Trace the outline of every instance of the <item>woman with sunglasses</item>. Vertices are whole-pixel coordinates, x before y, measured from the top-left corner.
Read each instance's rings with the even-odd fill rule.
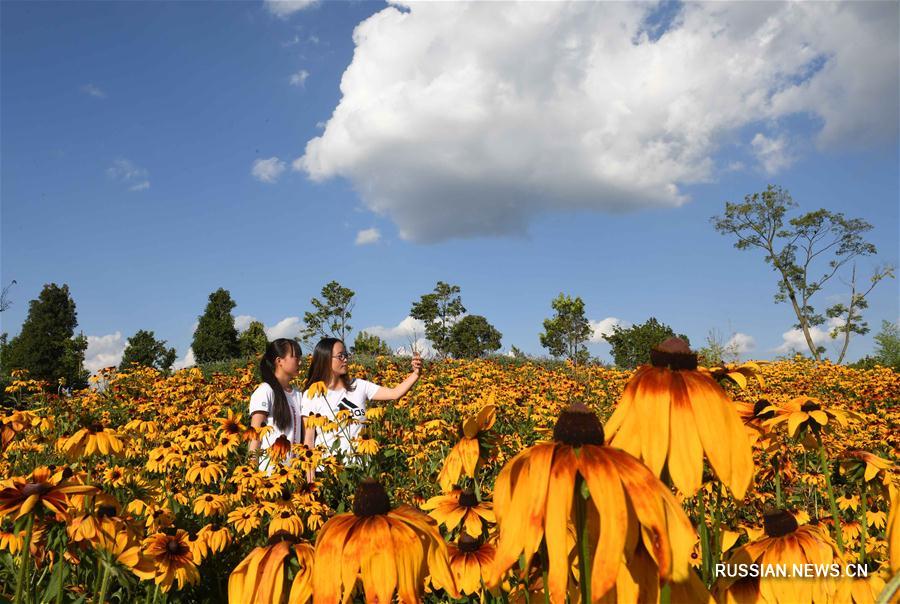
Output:
[[[366,417],[366,409],[369,401],[390,401],[399,399],[405,395],[418,380],[422,365],[421,358],[416,354],[412,360],[412,372],[396,387],[386,388],[365,380],[351,378],[348,374],[349,355],[343,342],[336,338],[322,338],[315,347],[306,380],[301,406],[305,417],[316,413],[340,425],[336,431],[325,432],[320,428],[316,428],[314,442],[325,446],[325,457],[333,454],[335,443],[346,459],[353,452],[353,442],[359,435]],[[326,385],[326,391],[310,397],[310,386],[321,381]],[[341,422],[337,416],[342,411],[349,413],[349,420]]]

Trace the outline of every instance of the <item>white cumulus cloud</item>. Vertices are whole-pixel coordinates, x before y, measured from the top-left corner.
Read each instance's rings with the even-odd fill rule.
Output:
[[[112,366],[118,366],[121,361],[126,346],[126,342],[123,338],[121,332],[117,331],[114,333],[101,336],[87,336],[88,345],[85,352],[84,367],[92,373],[104,368]]]
[[[285,170],[286,166],[285,162],[280,159],[276,156],[266,159],[258,159],[253,162],[251,172],[252,176],[261,182],[268,183],[275,183]]]
[[[873,144],[897,137],[898,68],[896,7],[890,3],[686,3],[673,20],[651,36],[653,3],[473,2],[397,3],[365,19],[354,31],[355,53],[341,81],[342,96],[320,136],[311,139],[293,167],[317,181],[343,176],[352,183],[369,209],[392,219],[402,238],[425,243],[460,237],[521,234],[537,213],[561,209],[616,211],[655,206],[670,207],[685,203],[684,185],[712,180],[728,167],[716,157],[721,145],[737,141],[773,169],[790,157],[776,142],[803,136],[783,117],[811,116],[818,146],[840,148],[846,141]],[[740,140],[745,128],[766,124],[766,139]]]
[[[378,242],[381,238],[381,232],[376,228],[370,228],[368,229],[364,229],[359,231],[356,236],[355,243],[357,246],[371,244]]]
[[[286,18],[297,12],[310,7],[318,3],[318,0],[265,0],[265,5],[269,12],[280,18]]]
[[[422,336],[425,331],[425,325],[423,321],[407,316],[395,326],[391,327],[377,326],[371,326],[361,330],[386,340],[408,339],[414,337]]]
[[[613,328],[617,326],[624,327],[628,325],[619,319],[614,317],[608,317],[599,321],[590,320],[589,323],[592,330],[592,334],[590,340],[593,343],[606,343],[604,336],[611,335],[613,332]]]
[[[300,317],[287,317],[272,326],[266,326],[265,330],[267,337],[270,341],[280,338],[288,338],[292,339],[298,337],[303,326]]]
[[[239,315],[234,318],[234,323],[235,327],[239,333],[244,331],[249,328],[251,323],[257,319],[253,316],[249,315]]]
[[[192,348],[189,348],[187,352],[183,358],[176,360],[173,364],[173,369],[177,370],[192,367],[196,365],[196,361],[193,350]]]
[[[789,151],[787,141],[785,137],[781,136],[770,138],[761,133],[757,133],[751,141],[751,146],[754,153],[761,166],[767,174],[774,174],[788,167],[794,162],[794,158]]]
[[[753,351],[756,345],[754,338],[747,334],[736,332],[725,345],[726,350],[733,351],[737,356]]]

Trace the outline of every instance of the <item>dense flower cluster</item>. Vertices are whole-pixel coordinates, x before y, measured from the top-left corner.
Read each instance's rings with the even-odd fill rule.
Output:
[[[348,456],[326,454],[276,441],[269,454],[285,461],[270,473],[260,471],[246,444],[258,436],[247,417],[248,397],[258,382],[251,367],[206,377],[197,367],[165,376],[151,369],[101,372],[90,389],[64,397],[19,373],[5,394],[0,422],[0,599],[86,601],[343,602],[355,596],[370,602],[519,601],[719,601],[723,602],[874,601],[900,565],[897,458],[900,447],[900,375],[888,369],[860,370],[803,360],[704,368],[679,340],[655,348],[652,364],[634,371],[531,362],[441,361],[428,364],[414,391],[398,402],[367,409],[365,427]],[[716,576],[717,563],[859,563],[871,570],[866,578],[841,577],[794,584],[791,579]],[[352,365],[351,373],[382,384],[400,383],[404,366],[381,356],[368,365]],[[338,422],[312,416],[311,423],[325,430],[341,429]]]

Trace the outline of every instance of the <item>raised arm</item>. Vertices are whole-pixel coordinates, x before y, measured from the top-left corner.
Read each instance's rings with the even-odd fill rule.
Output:
[[[380,387],[371,399],[375,401],[388,401],[400,399],[409,391],[419,378],[422,366],[422,361],[417,353],[412,360],[412,372],[397,386],[390,388]]]

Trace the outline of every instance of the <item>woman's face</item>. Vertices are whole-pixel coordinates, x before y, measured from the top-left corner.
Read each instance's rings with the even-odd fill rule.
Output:
[[[331,366],[332,376],[342,376],[347,373],[348,361],[348,355],[345,349],[344,344],[340,342],[336,342],[333,347],[332,351]]]
[[[288,348],[286,356],[277,358],[276,362],[282,369],[286,373],[293,378],[299,374],[300,359],[295,355],[293,346]]]

